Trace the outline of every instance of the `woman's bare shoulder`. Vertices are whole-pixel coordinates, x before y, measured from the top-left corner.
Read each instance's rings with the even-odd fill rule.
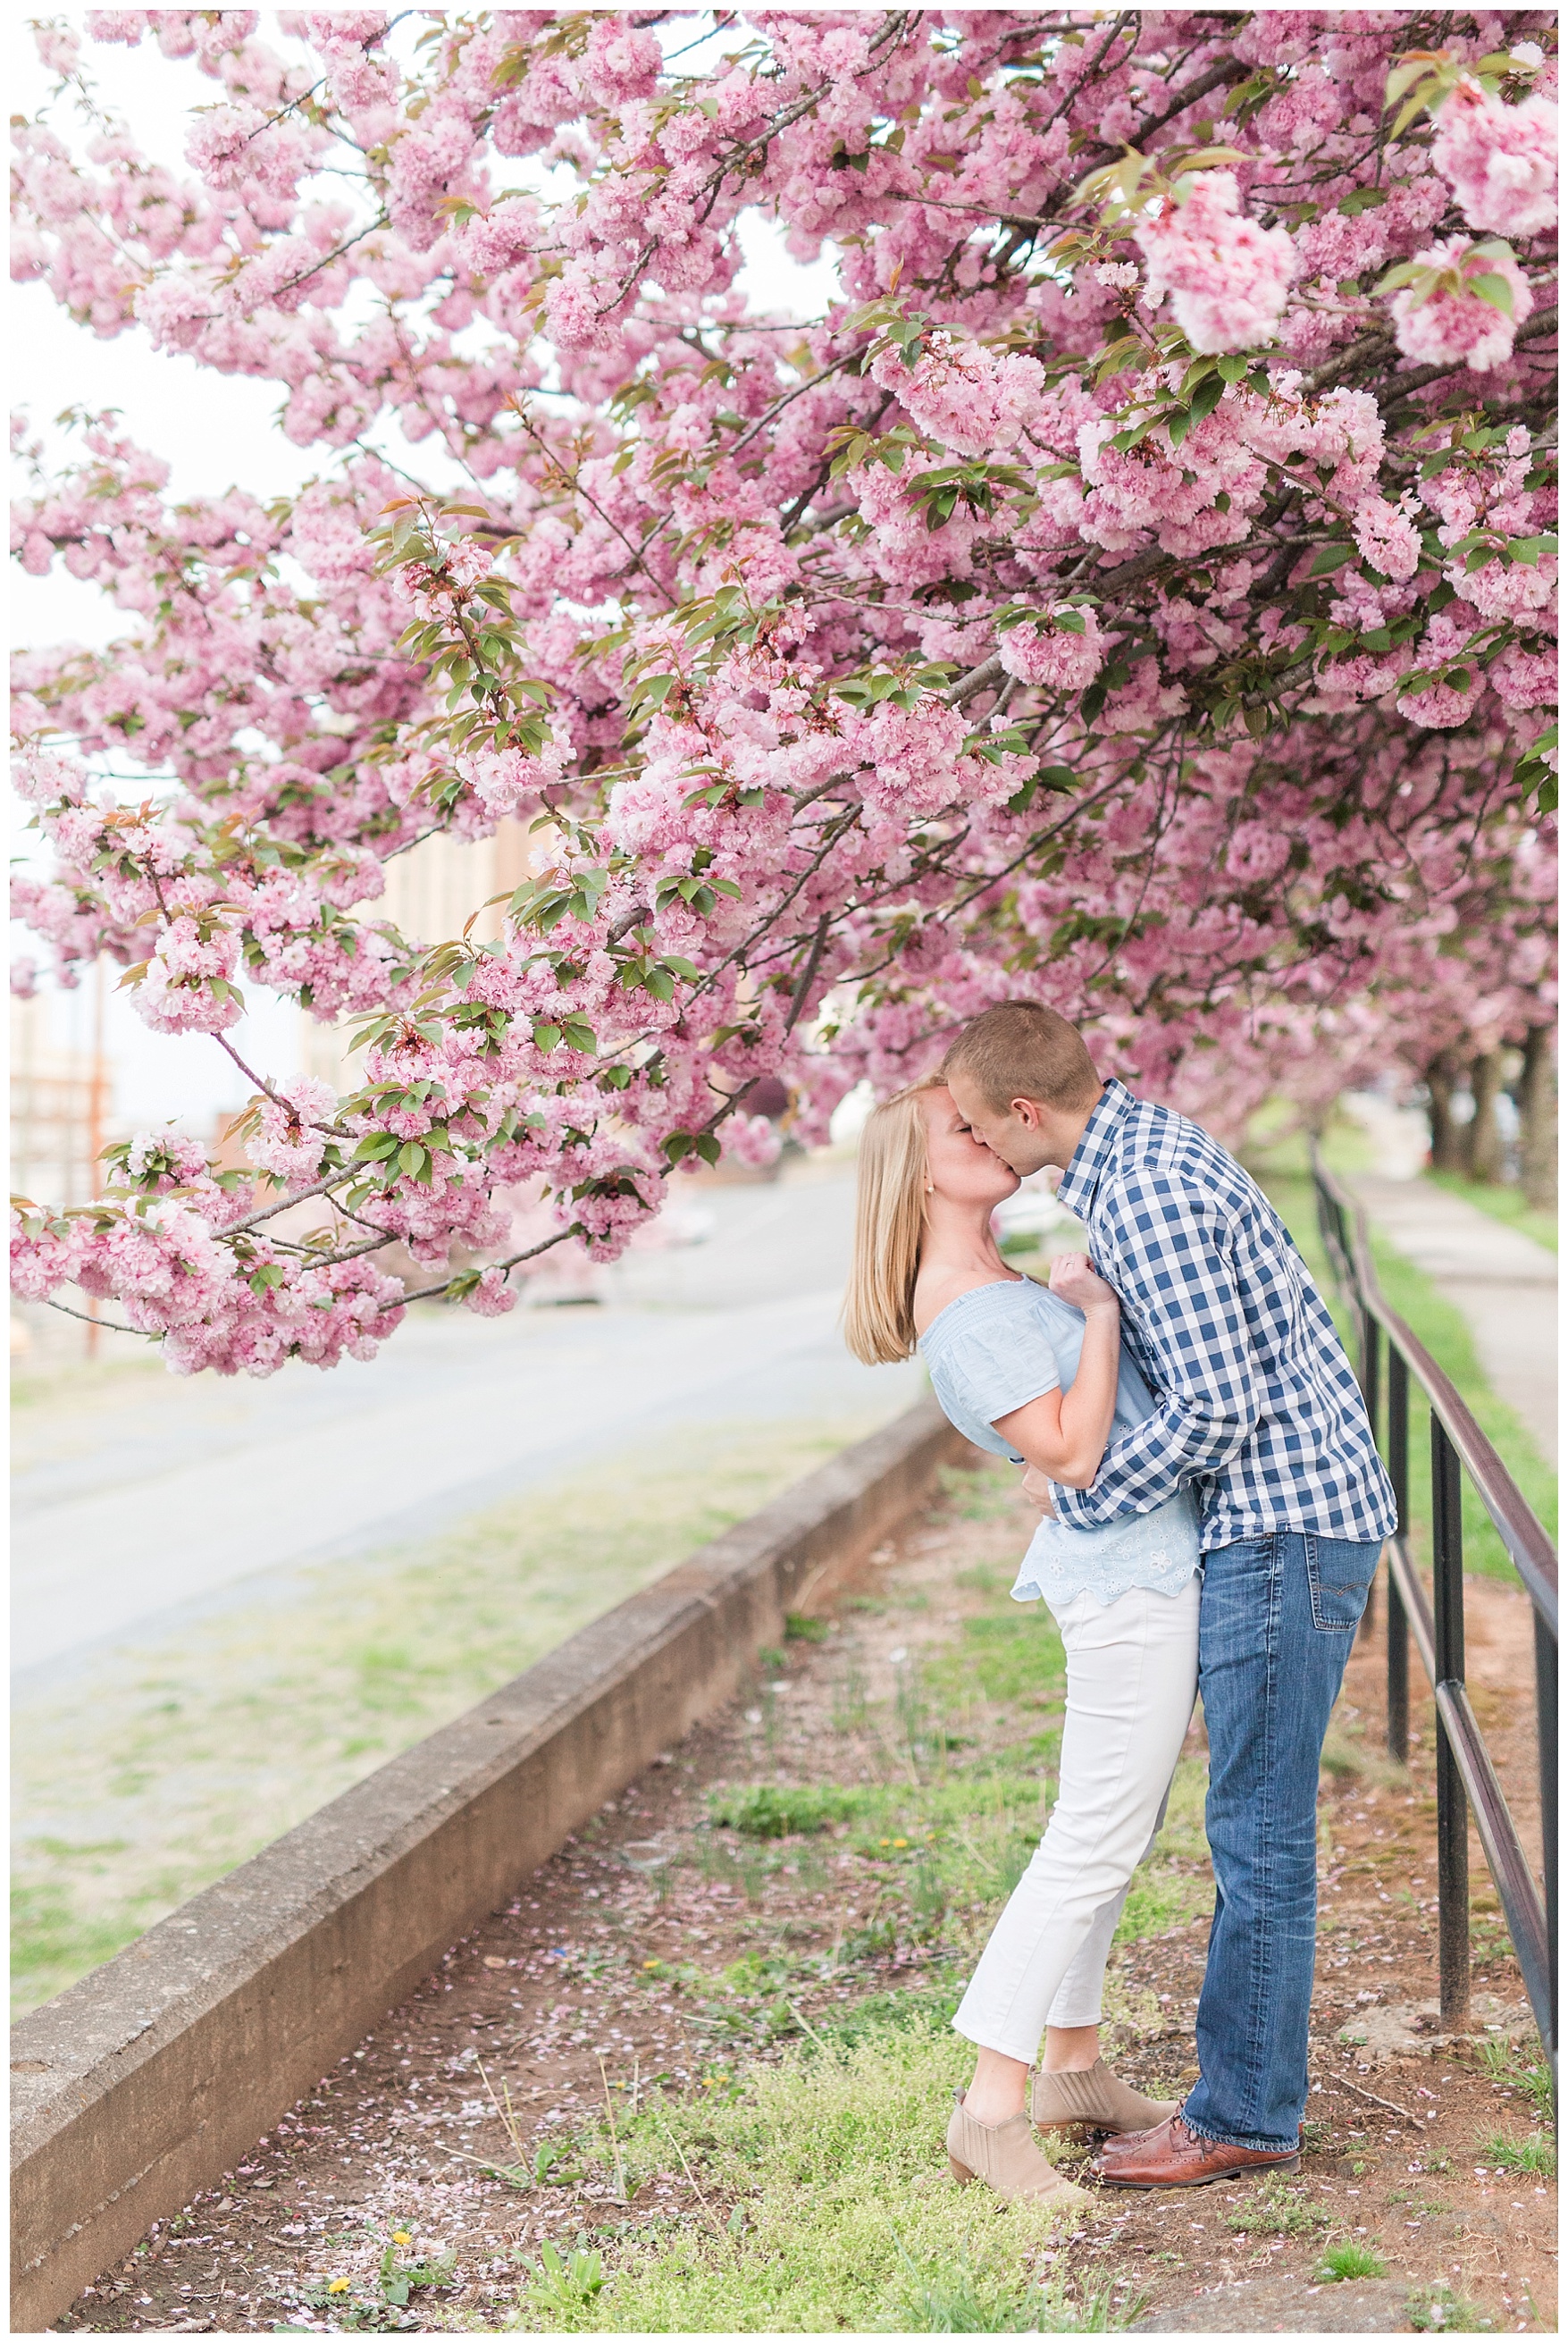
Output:
[[[928,1272],[923,1270],[918,1278],[913,1301],[913,1313],[918,1336],[923,1337],[939,1316],[949,1307],[967,1294],[991,1287],[1010,1289],[1027,1285],[1030,1282],[1019,1275],[1002,1275],[969,1270],[945,1271],[939,1266]]]

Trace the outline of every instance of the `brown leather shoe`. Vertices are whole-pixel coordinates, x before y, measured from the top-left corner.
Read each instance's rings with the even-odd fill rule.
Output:
[[[1300,2151],[1261,2151],[1204,2138],[1191,2132],[1178,2115],[1150,2130],[1107,2143],[1091,2168],[1108,2186],[1146,2190],[1205,2185],[1257,2169],[1290,2171],[1300,2167]]]

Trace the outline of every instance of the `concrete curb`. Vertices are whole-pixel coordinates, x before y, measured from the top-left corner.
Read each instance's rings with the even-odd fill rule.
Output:
[[[923,1503],[940,1463],[970,1453],[928,1398],[620,1604],[451,1725],[404,1753],[178,1910],[105,1966],[19,2022],[12,2035],[13,2332],[39,2333],[149,2228],[221,2176],[432,1969],[453,1941],[501,1905],[587,1818],[699,1719],[734,1695],[762,1646],[779,1640],[785,1613],[852,1567]]]

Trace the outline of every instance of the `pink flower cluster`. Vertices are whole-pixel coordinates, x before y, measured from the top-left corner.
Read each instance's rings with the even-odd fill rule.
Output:
[[[1020,681],[1055,692],[1080,692],[1095,680],[1104,663],[1108,646],[1097,615],[1092,607],[1062,605],[1053,611],[1008,628],[999,636],[999,656],[1006,671]]]
[[[1152,308],[1170,292],[1176,318],[1194,350],[1211,354],[1243,350],[1272,339],[1297,266],[1293,240],[1284,228],[1262,229],[1241,210],[1238,183],[1231,170],[1210,169],[1191,176],[1186,195],[1165,197],[1137,226],[1134,236],[1149,264],[1144,297]]]
[[[1553,228],[1557,212],[1557,108],[1539,95],[1511,106],[1487,94],[1477,83],[1465,76],[1442,106],[1432,147],[1432,164],[1451,186],[1470,228],[1515,237],[1528,237]]]
[[[1010,352],[993,352],[940,330],[911,369],[894,345],[880,350],[870,365],[871,378],[894,395],[919,427],[955,453],[974,458],[1013,448],[1040,406],[1045,371],[1035,358]]]
[[[1398,347],[1406,357],[1422,362],[1462,363],[1473,373],[1487,373],[1503,365],[1512,355],[1518,326],[1530,315],[1534,303],[1529,284],[1511,255],[1476,247],[1466,238],[1452,238],[1417,256],[1417,265],[1455,280],[1452,285],[1443,284],[1423,299],[1420,287],[1410,287],[1395,294],[1392,306]],[[1505,287],[1506,307],[1470,289],[1471,281],[1481,277]]]
[[[1383,99],[1420,29],[1398,12],[1142,13],[1050,34],[1008,12],[754,11],[687,58],[624,12],[435,12],[417,39],[389,10],[106,10],[39,35],[60,93],[16,131],[15,270],[101,337],[137,330],[206,370],[270,384],[313,480],[292,498],[170,496],[168,464],[99,417],[50,460],[22,427],[15,548],[29,577],[60,567],[115,606],[116,641],[25,651],[13,669],[21,789],[40,839],[15,895],[50,965],[18,981],[69,984],[105,953],[156,1029],[237,1049],[242,989],[369,1025],[347,1091],[257,1067],[238,1172],[167,1131],[122,1150],[90,1211],[28,1212],[15,1231],[19,1292],[103,1299],[182,1368],[254,1373],[371,1353],[415,1291],[497,1314],[546,1262],[609,1258],[648,1224],[684,1167],[772,1160],[783,1128],[809,1144],[861,1074],[881,1087],[930,1064],[957,1018],[1029,989],[1088,1023],[1102,1063],[1232,1128],[1271,1091],[1309,1105],[1474,1025],[1515,1036],[1547,1013],[1554,823],[1539,794],[1554,678],[1548,119],[1551,61],[1530,51],[1495,100],[1470,75],[1495,33],[1455,30],[1435,83],[1454,94],[1393,137]],[[156,45],[194,125],[184,165],[170,169],[95,108],[92,44]],[[492,840],[507,880],[408,933],[402,858]],[[748,304],[757,219],[832,280],[809,317]],[[1130,147],[1113,194],[1085,192],[1085,171]]]

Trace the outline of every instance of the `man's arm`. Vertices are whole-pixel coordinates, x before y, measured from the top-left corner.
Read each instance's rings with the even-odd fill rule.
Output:
[[[1106,1227],[1113,1275],[1144,1347],[1156,1363],[1161,1393],[1156,1412],[1109,1448],[1093,1482],[1086,1491],[1051,1484],[1056,1516],[1070,1526],[1090,1529],[1153,1509],[1191,1482],[1228,1463],[1250,1439],[1262,1411],[1262,1384],[1251,1345],[1223,1219],[1211,1202],[1160,1172],[1141,1170],[1121,1180]]]

